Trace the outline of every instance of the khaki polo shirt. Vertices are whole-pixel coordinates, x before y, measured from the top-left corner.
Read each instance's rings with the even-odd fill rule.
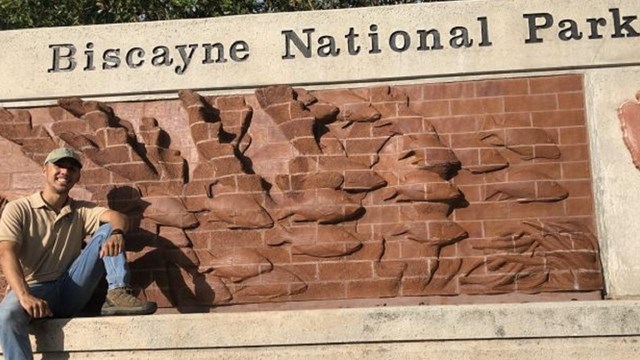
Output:
[[[27,283],[43,282],[55,280],[61,276],[80,253],[83,241],[86,236],[95,232],[100,225],[99,218],[107,209],[86,201],[77,201],[70,198],[66,205],[57,213],[46,204],[39,191],[33,195],[15,200],[7,203],[0,218],[0,241],[14,241],[20,245],[19,257]]]

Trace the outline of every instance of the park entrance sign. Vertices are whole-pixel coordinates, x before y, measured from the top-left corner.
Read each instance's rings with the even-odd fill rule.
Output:
[[[204,308],[225,306],[271,308],[290,303],[332,307],[377,303],[472,302],[485,296],[516,301],[534,299],[602,299],[640,295],[640,246],[633,240],[640,231],[639,210],[640,171],[636,168],[640,154],[640,106],[634,98],[640,87],[640,3],[628,0],[544,1],[467,1],[328,11],[0,32],[0,149],[7,155],[0,177],[0,196],[10,200],[39,189],[39,166],[49,151],[62,144],[80,151],[86,164],[76,197],[90,199],[130,215],[138,227],[129,236],[134,281],[148,297],[168,308]]]
[[[84,27],[23,30],[2,32],[3,51],[0,60],[0,76],[3,80],[0,103],[6,105],[28,100],[53,101],[57,98],[71,96],[120,98],[154,94],[174,97],[178,89],[227,92],[278,84],[318,86],[386,81],[413,81],[448,77],[492,75],[538,71],[555,71],[632,66],[638,62],[634,50],[640,42],[639,5],[629,1],[588,1],[575,5],[560,5],[545,1],[472,1],[316,12],[302,12],[292,15],[276,14]]]

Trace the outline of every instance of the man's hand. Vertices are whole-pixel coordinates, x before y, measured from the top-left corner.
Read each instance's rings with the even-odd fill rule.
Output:
[[[23,309],[34,319],[53,316],[48,304],[45,300],[35,297],[29,293],[29,287],[24,278],[24,275],[18,259],[19,244],[13,241],[0,241],[0,267],[9,285],[16,295]]]
[[[26,294],[19,298],[19,300],[21,305],[24,309],[31,317],[35,319],[54,316],[53,315],[48,305],[48,304],[45,300],[38,298],[30,294]]]
[[[103,245],[101,249],[99,255],[101,259],[105,256],[115,256],[124,251],[124,238],[122,234],[112,234],[109,238]]]

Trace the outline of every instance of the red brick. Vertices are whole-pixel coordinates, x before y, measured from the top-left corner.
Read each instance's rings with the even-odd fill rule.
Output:
[[[433,258],[437,258],[438,254],[437,247],[433,246],[429,246],[416,241],[406,239],[408,240],[401,242],[401,259],[414,259]]]
[[[512,203],[509,212],[509,218],[515,219],[532,218],[539,218],[561,216],[565,215],[564,207],[562,202],[556,202],[554,203]]]
[[[283,132],[279,127],[271,126],[270,125],[267,129],[267,141],[270,143],[281,142],[286,141],[288,140],[286,136]]]
[[[211,241],[217,243],[220,241],[226,242],[233,245],[235,247],[259,247],[265,244],[261,235],[257,231],[245,230],[224,230],[222,231],[217,231],[211,232]],[[217,248],[213,247],[210,249],[214,250]]]
[[[145,292],[147,300],[156,302],[159,308],[169,308],[175,305],[170,298],[169,291],[167,290],[163,290],[155,288],[145,289]]]
[[[401,296],[422,296],[427,294],[426,288],[427,284],[427,280],[423,277],[408,277],[404,276],[402,280],[401,291]],[[433,293],[429,295],[434,295]]]
[[[401,241],[394,241],[388,240],[390,241],[386,241],[385,246],[384,259],[400,259],[401,257]]]
[[[476,203],[466,208],[460,209],[456,209],[454,213],[454,221],[475,220],[480,220],[501,219],[508,218],[510,213],[510,203]]]
[[[376,139],[368,139],[364,140],[354,139],[347,139],[346,144],[346,149],[345,149],[348,154],[376,154],[382,144],[382,142]]]
[[[464,185],[483,184],[487,183],[504,182],[506,181],[507,172],[503,170],[501,171],[495,171],[487,173],[479,174],[473,174],[468,171],[461,171],[457,176],[453,178],[453,183],[459,186]]]
[[[215,171],[215,173],[210,175],[217,177],[221,177],[226,175],[230,175],[242,173],[242,166],[239,160],[234,156],[229,155],[224,157],[219,158],[215,158],[209,159],[210,163]]]
[[[533,123],[533,126],[542,127],[565,126],[585,126],[585,115],[584,110],[557,110],[559,111],[539,112],[535,112],[531,114]]]
[[[410,102],[415,101],[422,100],[423,98],[423,86],[419,85],[407,85],[405,86],[397,86],[396,88],[409,97],[410,101]]]
[[[397,206],[388,205],[388,206],[371,207],[367,209],[365,216],[359,220],[359,223],[368,224],[379,224],[390,223],[394,224],[400,222],[400,208]]]
[[[481,128],[485,130],[499,129],[508,128],[514,128],[531,127],[532,123],[531,121],[531,117],[529,113],[507,113],[503,114],[485,115],[478,117],[481,124]]]
[[[576,279],[573,271],[566,271],[551,271],[549,274],[549,280],[540,287],[542,289],[546,291],[576,291]]]
[[[402,134],[425,133],[424,124],[422,117],[416,116],[412,116],[410,117],[401,117],[393,120],[397,123],[396,127]],[[380,136],[378,135],[374,128],[374,135]],[[384,129],[386,135],[386,129]]]
[[[581,91],[583,88],[583,77],[580,75],[559,75],[561,76],[556,76],[533,78],[529,79],[530,85],[531,93],[552,93],[572,91]]]
[[[590,179],[591,175],[589,165],[589,163],[585,161],[585,162],[562,163],[562,179]]]
[[[484,233],[483,228],[483,222],[479,221],[457,221],[457,224],[467,231],[469,238],[479,238],[483,237]]]
[[[360,262],[350,262],[326,263],[318,264],[318,278],[322,281],[342,280],[365,279],[371,279],[373,276],[373,264],[369,261],[364,261]]]
[[[527,79],[503,79],[501,80],[488,80],[475,82],[476,92],[476,97],[486,97],[508,95],[524,95],[529,93],[529,84]]]
[[[371,280],[351,281],[347,282],[346,298],[365,298],[388,297],[394,297],[399,295],[400,281],[396,279],[378,279],[376,280]]]
[[[457,276],[433,276],[427,285],[424,290],[425,295],[444,295],[442,296],[458,295],[460,292],[459,279]]]
[[[397,88],[383,85],[369,88],[370,101],[374,103],[376,102],[393,101],[402,101],[406,99],[407,95]]]
[[[564,201],[566,208],[566,213],[568,216],[587,215],[594,215],[594,209],[593,200],[589,197],[582,198],[574,197],[570,197]]]
[[[587,144],[582,144],[578,145],[560,145],[559,147],[561,155],[561,160],[571,162],[582,161],[586,161],[590,160],[589,157],[589,152]]]
[[[580,291],[587,291],[604,290],[604,282],[602,274],[598,271],[579,271],[575,273],[576,278],[576,282],[578,286]]]
[[[415,102],[411,104],[411,109],[417,113],[423,116],[431,118],[432,117],[437,117],[450,115],[450,105],[449,101],[443,100],[438,101],[425,101]]]
[[[43,180],[42,176],[36,176],[32,173],[16,173],[11,174],[11,190],[26,190],[24,189],[33,190],[38,189],[42,187]]]
[[[519,230],[525,228],[521,220],[516,220],[500,219],[495,221],[486,221],[483,223],[484,227],[484,233],[487,238],[502,236],[506,234],[511,234]]]
[[[480,156],[478,148],[457,148],[454,152],[456,156],[461,162],[463,167],[478,165],[480,162]]]
[[[82,172],[81,185],[94,185],[109,184],[111,181],[111,173],[107,170],[103,168],[91,168],[85,169],[83,168]]]
[[[145,103],[143,102],[120,102],[118,103],[110,103],[109,105],[113,110],[114,112],[119,118],[129,120],[142,118],[144,113]]]
[[[519,165],[510,165],[508,173],[508,181],[537,180],[536,174],[541,174],[553,179],[560,179],[562,176],[562,171],[565,164],[555,163],[532,163],[526,164]]]
[[[388,261],[380,261],[374,262],[374,272],[375,278],[391,278],[396,279],[400,278],[406,269],[408,265],[403,261],[397,261],[392,260]]]
[[[539,290],[540,284],[544,284],[548,279],[548,273],[538,271],[534,272],[524,272],[517,274],[516,283],[517,281],[517,291],[526,293],[531,291],[536,292],[538,288]]]
[[[292,300],[300,301],[303,300],[317,300],[338,299],[342,299],[346,298],[346,284],[343,282],[310,282],[306,291],[292,296]]]
[[[438,99],[449,99],[468,98],[474,96],[474,82],[456,82],[454,83],[447,83],[429,84],[423,85],[423,95],[425,100]]]
[[[143,103],[143,117],[152,117],[157,119],[160,121],[162,119],[178,119],[184,116],[182,112],[183,110],[179,100],[161,100],[159,101],[148,101]],[[168,123],[176,123],[173,121],[168,121]],[[166,124],[163,128],[167,129]]]
[[[244,96],[223,96],[215,98],[215,106],[222,111],[237,110],[244,110],[247,106],[245,102]]]
[[[381,241],[376,241],[372,242],[364,242],[362,248],[349,256],[349,260],[352,261],[368,260],[373,261],[379,259],[383,252],[382,243]]]
[[[473,238],[469,238],[461,241],[457,243],[459,257],[463,258],[466,261],[470,261],[467,259],[484,259],[484,256],[489,252],[480,248],[479,246],[483,239]]]
[[[558,94],[558,103],[559,109],[584,109],[585,105],[584,98],[584,93],[581,92],[577,93]]]
[[[251,174],[241,174],[236,176],[235,176],[237,184],[238,191],[243,192],[250,192],[259,193],[264,191],[261,179],[259,176]]]
[[[460,292],[466,294],[494,294],[510,292],[514,292],[516,289],[515,278],[515,274],[511,274],[509,275],[483,275],[485,276],[471,275],[460,279],[461,284],[461,288]]]
[[[474,116],[460,116],[458,117],[441,117],[429,119],[429,122],[434,126],[437,131],[439,135],[454,133],[476,132],[480,130],[481,122],[479,118]]]
[[[5,190],[9,190],[10,184],[11,175],[9,174],[0,174],[0,190],[7,191]]]
[[[422,277],[429,276],[433,271],[433,265],[438,260],[432,259],[426,259],[405,260],[403,261],[407,266],[403,276],[412,277]]]
[[[567,189],[571,198],[576,197],[591,197],[592,193],[592,186],[590,180],[562,180],[557,182],[566,189]]]
[[[494,98],[468,99],[460,100],[451,100],[451,115],[463,115],[486,114],[490,114],[503,113],[505,109],[505,103],[503,98],[496,97]]]
[[[363,123],[357,122],[359,123],[354,123],[350,125],[348,134],[348,138],[370,138],[372,135],[372,131],[373,127],[372,123]]]
[[[480,139],[480,133],[470,132],[472,133],[450,134],[450,146],[455,149],[476,148],[482,148],[491,147],[490,145],[483,143]]]
[[[273,263],[283,264],[292,263],[292,258],[289,249],[285,247],[261,247],[258,251],[259,253]]]
[[[556,95],[530,95],[528,96],[513,96],[505,97],[504,102],[505,112],[542,111],[554,110],[558,108],[558,103]]]
[[[188,238],[190,239],[194,249],[209,249],[210,247],[209,241],[211,237],[211,232],[192,231],[187,233]]]
[[[439,256],[441,259],[450,258],[458,258],[458,249],[457,242],[453,244],[441,247],[440,248],[439,252]]]
[[[562,145],[586,144],[588,140],[587,135],[587,129],[583,126],[572,127],[562,128],[558,129],[560,133],[559,139],[559,143]]]
[[[482,201],[481,195],[480,186],[476,185],[460,185],[459,187],[460,191],[464,194],[465,199],[469,202],[477,202]]]

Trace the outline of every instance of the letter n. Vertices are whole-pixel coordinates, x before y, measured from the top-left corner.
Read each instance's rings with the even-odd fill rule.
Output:
[[[309,58],[312,56],[311,41],[311,34],[316,30],[312,28],[307,29],[303,29],[302,32],[307,34],[307,40],[306,45],[294,31],[290,30],[285,30],[281,32],[285,37],[285,54],[281,59],[292,59],[296,56],[291,54],[291,44],[293,44],[302,54],[305,58]]]

